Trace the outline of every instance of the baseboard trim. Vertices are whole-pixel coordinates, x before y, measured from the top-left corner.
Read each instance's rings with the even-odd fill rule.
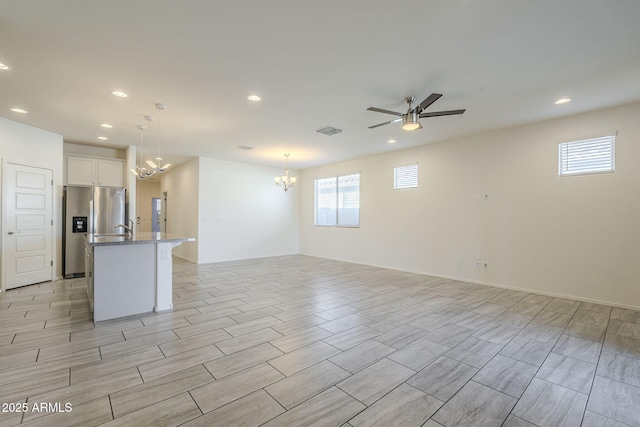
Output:
[[[526,292],[533,294],[559,298],[570,299],[583,302],[606,305],[613,307],[635,310],[640,311],[640,307],[631,305],[627,305],[606,301],[594,299],[573,295],[543,291],[534,289],[518,287],[514,286],[497,283],[480,281],[459,277],[406,269],[376,264],[320,256],[304,253],[299,253],[301,255],[342,262],[367,266],[415,274],[440,278],[481,285],[510,290]]]

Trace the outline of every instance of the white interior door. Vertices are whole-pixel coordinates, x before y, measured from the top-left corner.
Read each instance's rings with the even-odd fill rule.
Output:
[[[17,287],[52,280],[52,170],[5,162],[3,169],[3,204],[4,208],[2,245],[3,277],[3,286],[5,290]]]

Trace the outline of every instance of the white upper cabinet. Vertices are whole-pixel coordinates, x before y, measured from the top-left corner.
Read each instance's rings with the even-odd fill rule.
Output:
[[[66,185],[74,185],[124,187],[124,162],[120,160],[113,160],[82,157],[71,156],[67,156]]]

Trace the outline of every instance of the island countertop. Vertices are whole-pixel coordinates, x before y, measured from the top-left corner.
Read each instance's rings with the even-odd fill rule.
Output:
[[[158,232],[140,232],[135,234],[131,237],[127,235],[104,235],[98,236],[90,235],[86,235],[87,243],[91,246],[131,245],[140,244],[147,244],[180,242],[195,241],[196,238]]]

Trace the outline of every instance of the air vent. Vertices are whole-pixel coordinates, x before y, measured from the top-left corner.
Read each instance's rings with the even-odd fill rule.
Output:
[[[238,149],[248,151],[254,149],[254,147],[243,145],[237,147]]]
[[[316,133],[320,133],[328,136],[332,136],[343,132],[343,130],[334,127],[328,126],[315,130]]]

